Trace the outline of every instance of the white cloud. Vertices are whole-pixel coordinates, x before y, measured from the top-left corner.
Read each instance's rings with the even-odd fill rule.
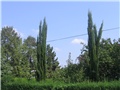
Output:
[[[59,53],[60,49],[56,47],[53,49],[57,52],[58,51]]]
[[[82,39],[77,39],[77,38],[71,41],[72,44],[81,44],[81,43],[85,44],[85,41]]]

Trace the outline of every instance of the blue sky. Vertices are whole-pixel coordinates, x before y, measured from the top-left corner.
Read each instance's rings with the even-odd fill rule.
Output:
[[[120,16],[119,7],[119,2],[84,2],[80,1],[82,2],[3,2],[1,3],[2,7],[1,6],[2,14],[2,27],[7,25],[8,26],[13,26],[20,34],[23,39],[28,38],[26,37],[30,35],[36,38],[37,37],[40,20],[43,20],[44,17],[46,17],[46,19],[48,27],[47,41],[62,38],[77,35],[88,33],[87,32],[88,11],[89,9],[92,13],[93,20],[94,24],[96,24],[98,30],[99,28],[101,23],[104,22],[103,30],[119,27],[119,14]],[[53,42],[46,42],[55,48],[53,49],[55,50],[61,66],[67,65],[66,64],[66,60],[68,59],[68,55],[70,51],[71,53],[71,57],[75,63],[76,56],[77,57],[81,52],[82,45],[79,43],[82,42],[87,43],[87,35],[84,36],[76,37],[64,40],[57,41]],[[114,30],[103,32],[103,33],[102,37],[106,39],[109,38],[114,39],[118,39],[119,37],[119,32],[120,29],[116,29]]]

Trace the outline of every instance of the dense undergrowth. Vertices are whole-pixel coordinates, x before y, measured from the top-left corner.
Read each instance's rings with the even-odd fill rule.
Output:
[[[107,82],[109,81],[95,82],[86,81],[75,83],[66,83],[62,81],[55,81],[51,79],[47,79],[46,81],[36,82],[36,80],[34,79],[28,80],[24,78],[13,78],[15,79],[11,79],[10,81],[2,83],[2,90],[120,90],[120,81],[113,81]]]

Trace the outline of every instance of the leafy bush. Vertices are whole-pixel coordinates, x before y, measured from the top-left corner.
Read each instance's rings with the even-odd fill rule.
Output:
[[[72,83],[66,84],[62,82],[54,81],[50,80],[39,82],[34,82],[34,80],[26,82],[28,81],[25,81],[24,83],[24,79],[23,82],[22,80],[20,84],[18,81],[17,81],[6,84],[3,86],[2,85],[2,90],[120,90],[120,81],[104,82],[89,82],[89,81],[78,83]]]
[[[83,73],[84,75],[83,70],[83,69],[80,64],[69,64],[71,65],[67,65],[69,66],[65,68],[64,71],[64,76],[62,76],[66,78],[65,79],[64,81],[69,83],[73,82],[72,83],[80,82],[83,81],[83,75],[84,77]]]
[[[1,84],[5,84],[11,82],[13,82],[14,79],[13,76],[9,75],[4,75],[6,76],[1,77]]]

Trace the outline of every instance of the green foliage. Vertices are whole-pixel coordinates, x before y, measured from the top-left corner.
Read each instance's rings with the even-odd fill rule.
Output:
[[[67,65],[71,65],[73,63],[71,57],[71,53],[69,53],[68,60],[67,61]]]
[[[1,33],[1,71],[2,69],[1,78],[2,90],[119,90],[120,88],[120,44],[118,44],[120,41],[120,37],[117,42],[115,39],[113,42],[109,39],[105,40],[106,39],[99,40],[101,39],[103,23],[102,23],[98,32],[97,34],[97,32],[96,25],[93,25],[92,19],[92,15],[89,11],[88,16],[88,46],[84,45],[83,50],[82,48],[81,55],[76,59],[80,60],[78,64],[73,64],[71,58],[71,54],[69,54],[68,63],[67,67],[61,68],[60,68],[58,60],[58,58],[56,58],[56,54],[53,50],[53,49],[54,48],[49,45],[48,44],[46,48],[47,29],[47,25],[45,19],[44,19],[43,24],[43,26],[41,21],[40,23],[39,30],[39,34],[37,38],[37,43],[35,38],[31,36],[28,36],[27,39],[26,38],[22,44],[22,40],[18,34],[13,28],[14,27],[3,27]],[[88,80],[92,81],[96,81],[100,80],[105,82],[89,82]],[[111,82],[106,82],[105,80],[109,81]],[[117,81],[111,81],[113,80],[119,80]],[[37,81],[35,80],[39,81],[41,82],[35,82]]]
[[[118,44],[118,43],[119,42],[114,40],[113,44],[110,38],[106,40],[104,39],[102,39],[100,45],[100,50],[101,52],[99,54],[99,69],[100,69],[99,71],[100,75],[100,79],[102,80],[106,79],[111,80],[117,79],[117,81],[120,77],[120,71],[119,73],[120,69],[120,57],[119,59],[120,53],[120,48]]]
[[[120,88],[120,81],[104,82],[89,82],[85,81],[87,82],[75,83],[71,83],[67,84],[62,82],[57,82],[59,81],[53,82],[55,81],[49,80],[43,81],[39,83],[40,82],[35,82],[34,80],[28,81],[24,79],[19,79],[17,80],[16,80],[10,83],[6,84],[2,86],[2,90],[119,90]],[[22,80],[20,81],[21,83],[18,82],[18,80]]]
[[[3,76],[2,76],[1,80],[1,84],[4,85],[6,84],[14,81],[14,77],[11,75],[5,75]]]
[[[35,48],[36,44],[36,39],[34,37],[30,36],[28,36],[27,39],[24,40],[24,44],[29,48]]]
[[[99,71],[98,73],[99,69],[98,71],[99,62],[98,58],[99,48],[99,42],[101,38],[102,32],[103,23],[102,23],[98,33],[97,35],[97,32],[95,24],[94,26],[92,20],[92,16],[91,12],[88,12],[88,55],[90,60],[89,61],[89,77],[91,80],[98,81],[99,79]]]
[[[36,74],[36,80],[38,81],[45,80],[46,76],[46,45],[47,31],[47,26],[45,18],[42,26],[42,22],[40,22],[39,31],[39,36],[37,38],[37,59]]]
[[[109,81],[112,80],[116,80],[114,79],[119,80],[120,78],[120,71],[119,73],[120,69],[120,47],[118,43],[120,42],[119,40],[120,40],[119,38],[118,40],[114,40],[113,43],[110,38],[108,39],[101,39],[99,49],[100,51],[98,55],[99,65],[99,79],[100,81],[109,80]],[[78,58],[79,61],[81,61],[79,62],[83,64],[83,68],[85,76],[83,76],[87,79],[89,78],[86,76],[89,76],[88,68],[89,62],[88,64],[89,59],[88,54],[88,47],[84,45],[84,47],[83,47],[81,55]]]
[[[52,80],[55,81],[64,81],[65,79],[64,75],[65,73],[63,68],[56,68],[56,69],[53,73]]]
[[[113,47],[112,54],[111,52],[112,59],[114,63],[113,65],[113,69],[112,78],[119,80],[120,78],[120,37],[116,42],[114,39],[113,43],[114,41]],[[116,52],[117,52],[117,53],[116,54]]]
[[[57,72],[55,72],[57,68],[59,68],[58,64],[59,66],[58,58],[56,58],[56,54],[53,50],[53,47],[50,47],[50,45],[47,45],[47,56],[46,65],[47,69],[46,67],[47,71],[47,78],[51,78],[55,76],[53,75]]]
[[[28,76],[32,77],[35,76],[35,72],[31,72],[34,70],[35,70],[36,58],[37,60],[36,53],[36,39],[34,37],[30,36],[28,36],[27,39],[24,40],[23,46],[22,50],[23,48],[22,52],[24,57],[24,61],[25,60],[29,63],[25,63],[28,65],[27,69],[28,67],[28,71],[27,72],[31,74]]]
[[[20,35],[19,37],[16,31],[15,33],[15,29],[14,31],[13,27],[11,27],[5,26],[7,27],[3,27],[1,33],[1,49],[2,47],[1,52],[2,52],[1,57],[2,57],[1,60],[2,64],[1,62],[2,67],[1,65],[2,69],[1,67],[2,71],[2,76],[7,74],[8,75],[10,71],[14,76],[20,76],[21,71],[22,72],[20,64],[21,62],[21,55],[19,50],[20,50],[22,42],[22,38],[21,40]]]
[[[64,70],[63,74],[64,72],[63,76],[64,78],[63,77],[64,82],[68,83],[72,83],[79,82],[83,81],[83,75],[84,77],[83,68],[82,69],[81,64],[72,64],[68,65],[68,66],[64,68]]]

